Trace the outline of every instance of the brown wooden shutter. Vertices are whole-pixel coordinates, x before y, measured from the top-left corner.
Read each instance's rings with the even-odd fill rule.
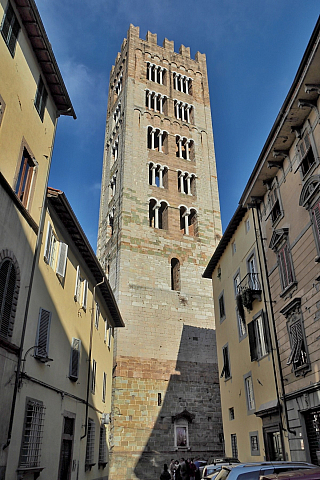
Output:
[[[35,356],[39,358],[48,358],[49,344],[49,337],[51,318],[52,313],[42,308],[40,308],[38,326],[37,337],[36,341]]]
[[[248,327],[249,343],[250,349],[250,353],[251,361],[254,361],[258,359],[257,348],[255,333],[255,328],[254,321],[253,321],[248,324]]]

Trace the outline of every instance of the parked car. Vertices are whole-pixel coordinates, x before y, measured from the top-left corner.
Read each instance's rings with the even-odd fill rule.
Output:
[[[316,467],[311,469],[295,470],[279,473],[275,473],[268,475],[264,475],[260,477],[260,480],[320,480],[320,467]]]
[[[215,480],[258,480],[260,476],[272,474],[276,474],[287,471],[316,468],[315,465],[305,462],[291,462],[281,461],[275,462],[260,462],[246,463],[234,465],[223,465],[219,473],[215,478]]]
[[[202,478],[205,479],[211,478],[211,475],[219,473],[222,467],[222,466],[233,465],[239,464],[239,462],[236,463],[222,462],[221,463],[209,464],[206,465],[203,470],[202,474]]]

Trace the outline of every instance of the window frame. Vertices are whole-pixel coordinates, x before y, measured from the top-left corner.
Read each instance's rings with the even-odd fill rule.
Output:
[[[230,357],[229,346],[227,342],[222,348],[222,352],[223,366],[220,376],[220,378],[224,377],[225,382],[226,381],[232,378],[231,369]]]
[[[35,96],[34,105],[37,111],[42,122],[43,122],[47,99],[48,99],[48,93],[44,82],[41,75],[39,77],[36,94]]]
[[[86,445],[85,466],[85,471],[90,470],[96,463],[94,462],[95,432],[95,423],[93,419],[89,418],[88,417],[87,423],[88,421],[87,428],[87,441]]]
[[[1,27],[1,33],[5,43],[7,46],[12,58],[14,58],[16,46],[21,28],[20,23],[17,16],[15,11],[10,1],[8,1],[7,7],[2,20]],[[7,33],[4,33],[5,25],[8,21],[7,19],[9,12],[12,12],[12,17],[9,22]]]
[[[249,415],[253,414],[256,410],[255,400],[253,382],[252,375],[251,371],[244,375],[243,376],[245,389],[246,397],[247,415]],[[249,378],[250,379],[251,387],[251,392],[249,392],[248,386],[250,386],[248,382]],[[250,399],[251,394],[252,392],[252,398]]]
[[[64,243],[59,241],[57,236],[54,231],[50,221],[48,221],[46,240],[44,251],[44,260],[56,273],[62,280],[65,276],[68,249],[68,245]]]
[[[237,436],[235,433],[230,435],[231,449],[233,459],[234,458],[238,458],[238,451],[237,440]]]
[[[0,93],[0,127],[3,120],[4,114],[6,108],[6,104],[3,98]]]
[[[94,396],[96,392],[96,377],[97,367],[97,363],[95,359],[92,359],[91,372],[91,384],[90,386],[91,392]]]
[[[0,337],[4,338],[5,340],[10,341],[13,333],[13,331],[20,287],[20,271],[18,263],[13,253],[7,250],[2,250],[0,253],[0,272],[5,262],[10,262],[7,270],[5,282],[0,285],[0,296],[1,294],[0,303]],[[6,315],[5,324],[3,324],[3,317],[4,310],[9,313]],[[12,292],[9,299],[7,296],[9,287]],[[11,277],[12,269],[14,269],[14,278]],[[2,281],[4,277],[2,273],[0,277]],[[14,280],[14,286],[9,284]],[[9,308],[8,305],[8,300],[9,302]]]
[[[312,127],[308,120],[306,126],[301,133],[301,137],[299,141],[296,146],[296,151],[299,158],[297,167],[295,168],[294,172],[295,174],[299,169],[303,181],[308,177],[310,173],[314,171],[315,167],[319,164],[319,158],[316,144],[314,140]],[[308,168],[304,171],[304,162],[308,159]],[[310,153],[313,159],[313,162],[309,161]]]
[[[255,361],[259,361],[266,356],[269,355],[271,349],[270,344],[270,335],[269,333],[267,316],[263,310],[260,310],[253,318],[251,322],[248,323],[248,334],[249,338],[250,354],[251,362]]]
[[[81,340],[74,337],[72,338],[70,355],[69,370],[69,374],[68,376],[71,381],[77,381],[79,377],[80,364],[81,346]],[[75,360],[76,362],[76,373],[75,370]]]
[[[254,456],[260,456],[260,447],[259,436],[258,431],[252,431],[254,432],[249,432],[250,445],[251,455]],[[252,439],[255,438],[257,439],[257,450],[254,450],[253,448],[253,444]]]
[[[219,311],[220,325],[226,318],[226,311],[224,297],[224,289],[220,294],[218,298]],[[223,309],[221,308],[223,305]]]
[[[22,471],[25,469],[41,469],[40,464],[42,439],[45,411],[45,407],[42,401],[27,397],[26,399],[23,431],[21,439],[21,445],[20,450],[18,471]],[[31,455],[35,459],[23,462],[21,458],[25,457],[29,458]],[[30,408],[31,418],[30,428],[27,427],[30,416],[28,412],[30,407],[35,407],[34,409]],[[38,423],[34,422],[36,415]],[[27,429],[32,433],[32,435],[27,433]],[[33,424],[33,430],[31,428]],[[24,453],[25,449],[27,453]]]
[[[295,277],[292,258],[288,239],[288,237],[284,243],[278,248],[277,253],[277,260],[282,291],[282,293],[280,296],[286,292],[291,286],[295,284]],[[289,281],[289,277],[291,277],[291,281]]]
[[[40,306],[39,312],[37,330],[35,343],[34,354],[35,358],[43,362],[49,360],[49,351],[50,331],[52,314],[53,313],[41,307]]]
[[[37,174],[38,164],[24,140],[21,147],[17,164],[16,171],[14,179],[14,191],[17,197],[26,210],[30,209],[33,196],[34,189],[36,176]]]
[[[189,448],[189,432],[188,428],[189,424],[188,420],[185,418],[180,418],[180,419],[174,421],[174,447],[178,449],[182,449]],[[184,432],[184,437],[185,441],[183,445],[178,441],[179,437],[179,429],[183,430]]]

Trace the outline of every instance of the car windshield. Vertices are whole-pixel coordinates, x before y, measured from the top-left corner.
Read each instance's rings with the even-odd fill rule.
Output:
[[[215,480],[226,480],[230,472],[230,469],[228,468],[222,468],[218,475],[215,478]]]

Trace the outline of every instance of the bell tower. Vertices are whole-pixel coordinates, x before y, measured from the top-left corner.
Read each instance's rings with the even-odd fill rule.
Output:
[[[220,212],[206,63],[205,55],[197,52],[194,60],[190,56],[190,48],[181,45],[179,53],[175,53],[173,42],[165,39],[162,47],[157,44],[157,35],[148,32],[145,40],[139,38],[139,27],[130,26],[127,37],[123,42],[110,75],[101,197],[98,243],[98,256],[107,273],[127,328],[116,333],[113,381],[113,404],[109,459],[111,479],[157,479],[164,464],[175,458],[189,458],[219,456],[223,455],[223,440],[211,281],[202,278],[202,274],[221,236]]]

